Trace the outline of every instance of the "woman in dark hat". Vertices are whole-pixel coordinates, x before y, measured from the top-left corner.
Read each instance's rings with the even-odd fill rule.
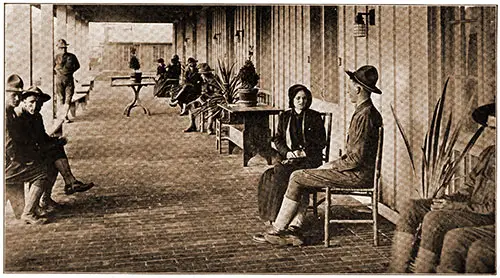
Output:
[[[264,172],[259,182],[258,189],[258,205],[260,218],[267,222],[273,222],[278,214],[288,183],[291,174],[294,170],[313,168],[319,167],[322,163],[322,151],[326,145],[326,134],[323,121],[320,113],[310,108],[312,100],[312,95],[309,89],[305,85],[297,84],[290,87],[288,91],[289,105],[290,109],[280,114],[279,119],[277,132],[273,140],[282,161]],[[298,213],[289,226],[295,228],[300,228],[305,214],[306,207],[301,207],[302,213]],[[254,236],[254,240],[260,242],[266,242],[262,234],[258,234]],[[302,198],[308,198],[307,193]]]

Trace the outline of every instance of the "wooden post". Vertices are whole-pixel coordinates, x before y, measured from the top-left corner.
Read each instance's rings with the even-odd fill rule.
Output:
[[[53,65],[54,55],[54,19],[53,12],[54,4],[41,4],[41,34],[43,34],[39,39],[38,45],[39,47],[37,55],[39,55],[39,61],[38,66],[40,67],[39,72],[40,76],[40,84],[38,85],[43,92],[50,95],[54,99],[53,91],[54,85]],[[45,103],[42,107],[41,113],[43,117],[46,126],[53,121],[54,115],[53,102],[51,101]]]

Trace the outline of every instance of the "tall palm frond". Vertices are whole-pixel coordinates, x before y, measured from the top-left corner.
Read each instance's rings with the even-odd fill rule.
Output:
[[[434,198],[439,196],[457,173],[460,163],[473,146],[485,128],[481,126],[470,139],[465,147],[458,156],[454,156],[455,145],[463,128],[464,122],[462,118],[455,126],[453,123],[453,113],[449,112],[446,118],[444,111],[447,88],[449,77],[444,86],[443,91],[434,108],[431,123],[425,135],[423,144],[421,148],[422,159],[420,172],[420,194],[422,198]],[[416,176],[414,157],[414,153],[405,131],[391,104],[391,109],[397,125],[406,147],[410,160],[414,175]],[[469,102],[470,107],[473,102]]]

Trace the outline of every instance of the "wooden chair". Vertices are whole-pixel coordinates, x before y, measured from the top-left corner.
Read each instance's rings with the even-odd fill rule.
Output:
[[[316,192],[325,192],[325,196],[324,201],[325,201],[324,240],[325,247],[329,247],[329,223],[369,223],[373,224],[373,235],[374,245],[378,246],[378,223],[377,219],[378,215],[378,210],[379,188],[383,147],[383,127],[379,127],[379,137],[375,165],[375,170],[373,184],[370,188],[351,188],[347,187],[343,188],[330,187],[326,186]],[[371,198],[372,219],[331,219],[330,212],[331,194],[338,195],[346,195],[367,196]]]
[[[323,112],[322,111],[321,116],[325,125],[326,137],[326,146],[323,153],[323,160],[325,164],[329,161],[330,147],[331,136],[332,122],[332,113],[330,112]],[[319,201],[318,200],[318,191],[311,191],[310,194],[312,196],[313,204],[307,208],[313,210],[313,213],[316,218],[318,217],[318,213],[317,208],[323,201],[324,203],[324,198]]]

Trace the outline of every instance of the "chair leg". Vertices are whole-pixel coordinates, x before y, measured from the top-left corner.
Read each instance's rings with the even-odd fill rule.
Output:
[[[325,200],[325,210],[324,229],[324,243],[325,247],[329,247],[329,234],[330,214],[330,196],[331,198],[330,192],[330,188],[327,187],[326,189]]]
[[[374,232],[373,238],[374,242],[374,246],[378,246],[379,243],[378,238],[378,206],[377,195],[374,193],[372,196],[372,205],[373,223],[373,234]]]
[[[318,218],[317,197],[317,192],[313,192],[315,193],[312,193],[313,197],[313,214],[316,219]]]

